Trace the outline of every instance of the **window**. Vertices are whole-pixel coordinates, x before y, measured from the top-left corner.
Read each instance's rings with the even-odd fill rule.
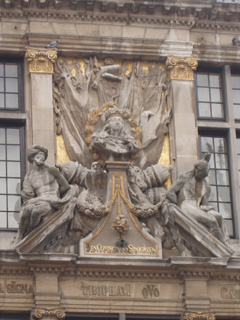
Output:
[[[197,95],[198,113],[198,117],[201,118],[224,119],[224,112],[223,103],[222,88],[221,73],[205,72],[200,72],[196,74]]]
[[[7,62],[0,62],[0,110],[4,110],[8,111],[15,110],[22,110],[23,108],[22,89],[22,85],[23,81],[21,64],[9,61]]]
[[[240,200],[239,196],[240,192],[240,98],[240,71],[233,69],[229,66],[224,66],[221,70],[203,69],[199,69],[196,75],[197,117],[197,122],[199,137],[201,155],[207,152],[211,153],[210,168],[208,179],[211,186],[210,204],[223,215],[230,236],[239,238],[240,234],[239,225],[240,217]]]
[[[24,124],[25,120],[23,115],[23,80],[22,65],[21,61],[6,60],[0,59],[0,230],[13,230],[18,228],[19,213],[21,202],[21,198],[20,194],[21,190],[22,179],[25,173],[25,151]]]
[[[225,220],[229,235],[233,237],[233,230],[232,211],[230,186],[229,171],[228,158],[226,138],[218,136],[201,136],[200,141],[201,149],[202,153],[211,153],[210,164],[210,168],[208,177],[208,181],[211,186],[211,192],[209,201],[209,205],[213,206],[215,210],[221,213]]]

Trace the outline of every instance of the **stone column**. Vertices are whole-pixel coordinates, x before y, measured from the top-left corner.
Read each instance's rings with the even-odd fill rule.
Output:
[[[53,100],[52,75],[54,71],[54,64],[57,58],[57,54],[56,50],[27,48],[25,57],[29,64],[29,69],[31,93],[31,110],[32,132],[32,144],[39,144],[47,148],[50,153],[46,162],[51,166],[55,165],[56,142],[55,125],[55,118],[53,108]]]
[[[194,71],[197,67],[197,62],[195,58],[167,57],[166,66],[171,84],[171,93],[170,95],[171,101],[168,102],[172,105],[173,117],[170,127],[170,132],[171,160],[174,165],[173,180],[181,174],[189,171],[193,168],[193,164],[198,160],[197,147],[197,139],[196,116],[196,105],[194,79]]]

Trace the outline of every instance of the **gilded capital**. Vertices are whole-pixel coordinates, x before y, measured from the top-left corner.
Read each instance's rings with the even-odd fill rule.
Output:
[[[198,63],[196,59],[191,57],[187,58],[181,57],[168,57],[167,61],[166,62],[166,67],[168,71],[168,75],[170,80],[187,80],[191,81],[194,80],[194,71],[197,69]]]
[[[52,49],[38,49],[28,48],[26,52],[25,57],[29,64],[29,73],[42,73],[53,74],[54,72],[54,65],[57,59],[57,51]]]
[[[214,314],[205,312],[185,312],[182,317],[182,320],[216,320]]]
[[[48,320],[61,320],[65,318],[66,316],[66,314],[64,310],[62,309],[49,309],[41,308],[37,308],[32,310],[32,319],[39,320],[37,319]]]

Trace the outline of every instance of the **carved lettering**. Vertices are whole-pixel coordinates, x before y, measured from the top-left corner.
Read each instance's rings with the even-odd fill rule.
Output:
[[[158,298],[160,296],[160,292],[158,288],[157,289],[156,285],[145,285],[147,286],[142,289],[142,294],[145,299],[150,298]]]
[[[240,299],[240,288],[235,286],[230,286],[232,287],[225,287],[221,288],[221,297],[224,299]]]
[[[84,282],[82,282],[81,285],[82,292],[84,296],[131,296],[131,289],[130,284],[118,285],[114,286],[110,285],[89,285]]]
[[[15,281],[11,281],[11,283],[7,284],[6,289],[7,293],[16,294],[14,293],[25,294],[32,294],[34,293],[33,286],[29,284],[18,283]]]
[[[131,244],[128,245],[128,247],[121,248],[114,246],[103,246],[100,244],[96,244],[98,245],[91,245],[89,251],[89,252],[94,253],[121,253],[140,254],[144,254],[149,255],[156,254],[156,249],[153,247],[135,247]]]

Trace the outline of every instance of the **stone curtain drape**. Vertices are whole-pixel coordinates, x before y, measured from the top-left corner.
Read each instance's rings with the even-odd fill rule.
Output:
[[[111,59],[105,60],[105,65],[101,65],[95,57],[84,61],[84,66],[77,61],[68,64],[66,59],[61,57],[57,60],[54,78],[54,98],[56,102],[55,110],[57,115],[57,135],[62,133],[68,154],[71,160],[76,161],[89,168],[93,161],[92,156],[85,141],[84,129],[88,119],[88,113],[97,107],[101,107],[105,103],[113,101],[121,108],[129,110],[137,124],[142,130],[142,148],[135,164],[143,168],[151,164],[156,164],[160,157],[164,141],[165,135],[168,131],[168,125],[170,118],[170,110],[166,111],[165,108],[169,90],[169,86],[166,73],[161,70],[159,63],[149,63],[148,68],[143,68],[143,63],[138,61],[134,62],[130,71],[128,62],[123,62],[121,66],[113,63]]]

